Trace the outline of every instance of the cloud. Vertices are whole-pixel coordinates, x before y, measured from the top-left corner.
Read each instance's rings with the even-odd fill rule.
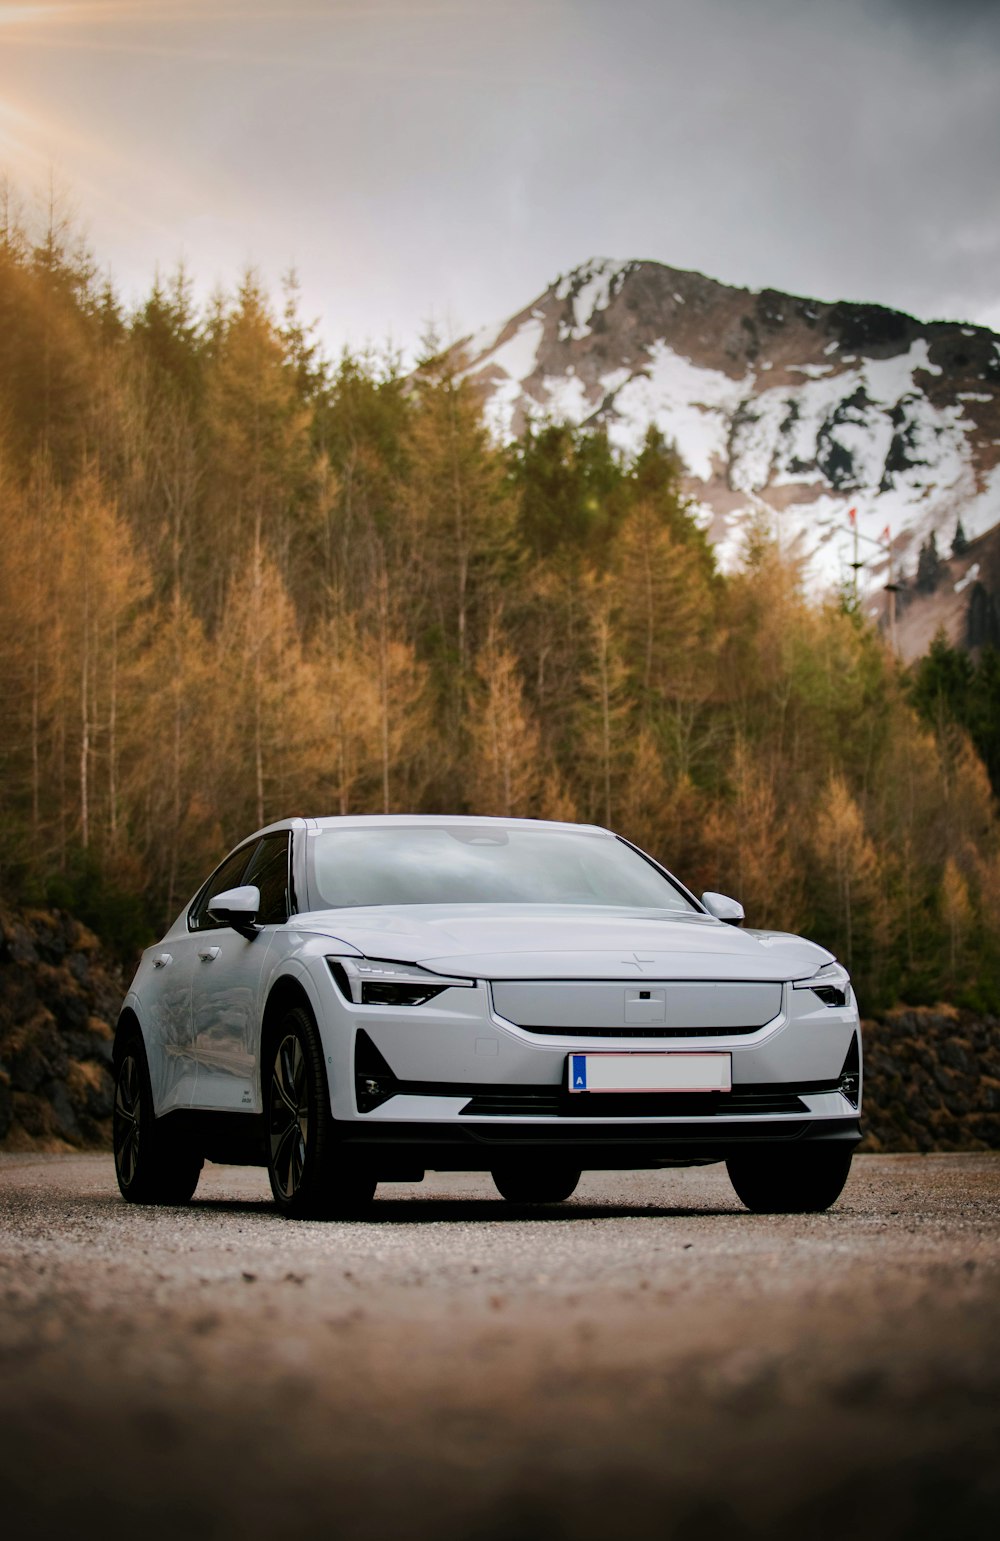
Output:
[[[925,315],[1000,318],[1000,214],[995,163],[1000,133],[999,4],[965,0],[595,0],[447,0],[352,3],[258,0],[99,3],[75,7],[79,28],[5,29],[0,62],[0,104],[29,103],[36,124],[0,122],[0,134],[66,157],[59,168],[81,189],[95,244],[133,291],[183,246],[195,273],[229,282],[250,257],[273,279],[293,261],[300,269],[305,309],[324,315],[331,344],[393,334],[410,343],[432,309],[469,330],[515,310],[559,273],[596,253],[654,258],[733,282],[831,298],[870,299]],[[120,149],[119,163],[92,153],[87,144]]]
[[[867,9],[875,16],[894,17],[911,24],[915,31],[937,42],[952,45],[957,41],[963,44],[971,36],[989,39],[1000,49],[1000,9],[995,0],[928,0],[868,0]]]

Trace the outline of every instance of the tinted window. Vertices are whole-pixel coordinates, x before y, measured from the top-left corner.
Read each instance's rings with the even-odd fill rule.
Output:
[[[209,917],[208,908],[211,898],[220,893],[239,886],[248,860],[254,848],[251,843],[239,849],[220,866],[205,885],[189,912],[189,927],[193,930],[214,929],[220,924]]]
[[[277,924],[289,919],[289,884],[288,837],[286,833],[262,838],[243,876],[242,883],[256,885],[260,892],[260,905],[257,919],[260,924]]]
[[[321,830],[309,836],[310,907],[319,908],[387,904],[524,903],[666,909],[691,913],[696,909],[673,883],[644,858],[617,838],[581,831],[485,826],[401,826]]]

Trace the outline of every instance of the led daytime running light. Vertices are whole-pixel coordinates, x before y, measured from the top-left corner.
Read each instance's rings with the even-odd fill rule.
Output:
[[[414,1006],[424,1004],[447,988],[473,988],[476,980],[436,974],[417,965],[389,960],[331,957],[327,962],[343,994],[355,1005],[393,1005]]]

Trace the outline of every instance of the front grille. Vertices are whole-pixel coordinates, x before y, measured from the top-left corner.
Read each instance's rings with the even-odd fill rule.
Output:
[[[624,1026],[620,1027],[577,1027],[521,1024],[523,1031],[531,1034],[547,1036],[565,1036],[574,1038],[655,1039],[722,1038],[746,1035],[760,1031],[759,1025],[721,1027],[669,1027],[665,1026],[649,1027]]]
[[[627,980],[602,979],[576,980],[498,980],[490,985],[495,1010],[500,1017],[534,1035],[609,1038],[697,1038],[747,1035],[775,1021],[782,1009],[783,985],[777,981],[659,979],[650,976]]]

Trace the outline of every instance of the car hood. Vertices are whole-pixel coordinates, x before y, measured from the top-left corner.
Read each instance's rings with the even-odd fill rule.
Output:
[[[443,906],[408,905],[332,910],[296,916],[293,925],[301,931],[326,937],[342,952],[419,964],[437,972],[493,979],[619,979],[652,978],[780,981],[808,977],[833,956],[817,944],[789,934],[738,929],[706,915],[555,906],[465,905]]]

